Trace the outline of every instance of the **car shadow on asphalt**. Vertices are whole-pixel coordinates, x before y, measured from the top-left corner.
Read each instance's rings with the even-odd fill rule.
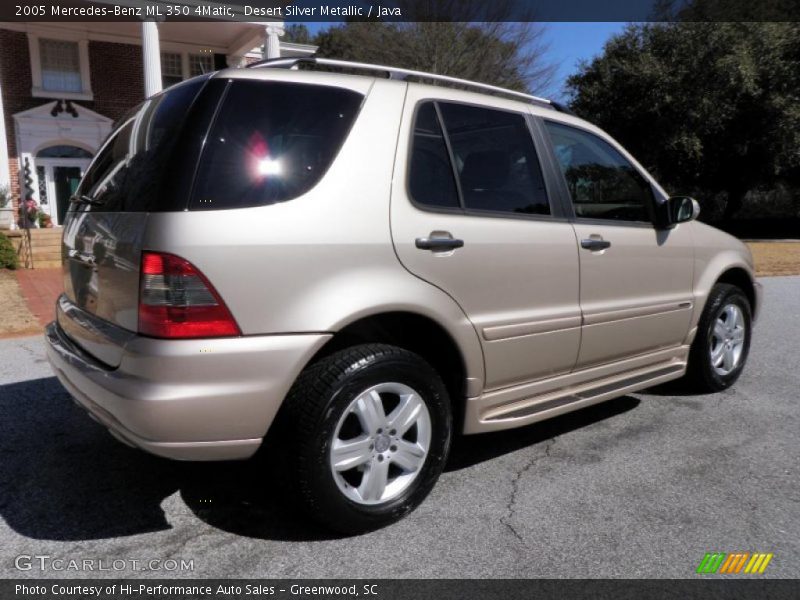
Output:
[[[0,386],[0,516],[17,534],[40,540],[76,541],[112,538],[172,529],[161,504],[176,492],[195,515],[212,526],[237,534],[268,539],[294,541],[329,539],[337,536],[311,524],[284,501],[284,494],[263,484],[273,479],[252,462],[190,463],[162,459],[124,445],[116,440],[74,403],[55,377],[51,377]]]
[[[624,396],[537,423],[519,428],[476,435],[456,436],[445,471],[457,471],[520,449],[536,445],[561,435],[619,415],[634,409],[641,403],[639,399],[629,396]]]
[[[716,392],[700,391],[689,381],[683,379],[673,380],[644,390],[640,393],[656,396],[669,397],[696,398],[701,399],[702,397],[714,395]]]
[[[268,461],[213,463],[186,463],[157,458],[119,443],[75,405],[55,377],[50,377],[0,386],[0,516],[18,534],[37,540],[77,541],[113,538],[172,529],[161,504],[176,492],[196,517],[221,530],[246,537],[286,541],[330,540],[340,537],[313,524],[292,505]],[[447,467],[448,471],[459,470],[631,410],[640,403],[634,397],[624,397],[544,422],[512,431],[457,437]]]

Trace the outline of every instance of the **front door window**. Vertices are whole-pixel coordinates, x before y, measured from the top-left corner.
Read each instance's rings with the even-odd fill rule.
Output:
[[[49,201],[48,189],[46,173],[46,166],[40,165],[36,167],[38,182],[39,203],[43,206],[48,205]]]
[[[649,223],[653,194],[650,184],[642,175],[621,153],[605,140],[585,130],[546,120],[545,125],[550,136],[557,159],[570,193],[576,217],[580,218]]]

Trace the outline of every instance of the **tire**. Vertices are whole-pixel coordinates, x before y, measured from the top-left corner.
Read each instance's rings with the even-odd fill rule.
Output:
[[[752,314],[749,300],[740,288],[727,284],[716,284],[712,289],[698,324],[697,332],[690,351],[686,382],[692,391],[699,393],[712,393],[726,390],[740,377],[748,356],[752,330]],[[724,347],[726,343],[732,344],[731,349],[736,349],[738,336],[732,329],[725,333],[725,323],[735,323],[740,321],[740,327],[735,327],[736,332],[741,329],[743,337],[738,353],[734,351],[730,352]],[[715,351],[722,352],[722,359],[717,358],[717,365],[711,353]],[[722,336],[715,333],[715,327],[722,322],[722,329],[716,330],[724,332]],[[732,315],[739,315],[732,322]],[[732,355],[732,361],[727,362]]]
[[[446,462],[452,435],[451,407],[446,389],[438,373],[418,355],[390,345],[364,344],[341,350],[308,367],[300,376],[290,391],[281,410],[279,436],[284,442],[284,480],[293,488],[302,508],[317,522],[340,533],[355,534],[377,529],[400,519],[417,507],[433,488]],[[404,431],[414,414],[416,420]],[[388,483],[381,490],[384,474]],[[384,416],[375,408],[379,405],[383,408]]]

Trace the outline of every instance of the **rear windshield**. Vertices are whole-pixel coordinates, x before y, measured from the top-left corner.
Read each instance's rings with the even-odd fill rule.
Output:
[[[197,173],[189,209],[209,210],[258,206],[285,201],[300,196],[316,185],[330,166],[343,143],[357,115],[363,96],[351,90],[326,86],[271,81],[235,80],[229,86],[206,141]]]
[[[164,180],[172,178],[174,165],[171,160],[177,141],[179,132],[193,102],[208,78],[203,76],[175,86],[164,93],[154,96],[133,109],[119,121],[117,127],[103,145],[87,171],[76,193],[95,201],[90,208],[83,204],[84,210],[117,212],[171,210],[185,208],[186,197],[180,207],[180,199],[171,196],[163,198]]]

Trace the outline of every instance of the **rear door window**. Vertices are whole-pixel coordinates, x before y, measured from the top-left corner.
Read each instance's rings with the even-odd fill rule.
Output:
[[[348,89],[326,86],[269,81],[239,80],[231,83],[209,133],[199,166],[189,208],[195,210],[210,210],[261,206],[293,199],[305,193],[318,183],[332,163],[354,122],[364,96]]]
[[[433,208],[460,208],[460,203],[446,144],[434,103],[430,102],[420,106],[415,119],[409,175],[409,185],[411,198],[418,203]]]
[[[530,131],[523,114],[468,105],[440,102],[440,108],[458,172],[466,209],[522,214],[550,215],[550,209],[542,173]]]
[[[499,213],[505,215],[550,215],[551,211],[542,172],[533,140],[525,116],[519,113],[451,102],[432,101],[421,104],[417,110],[414,126],[409,172],[409,194],[416,203],[431,208],[460,208],[466,211]]]

